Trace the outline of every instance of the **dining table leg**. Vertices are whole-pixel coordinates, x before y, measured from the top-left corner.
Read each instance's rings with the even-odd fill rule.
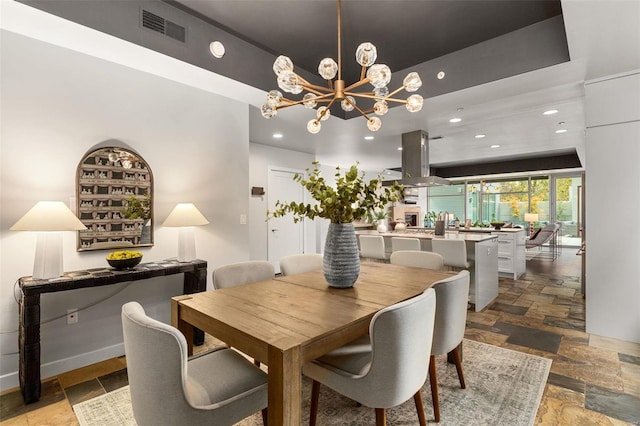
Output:
[[[268,425],[299,426],[301,422],[302,377],[301,372],[302,365],[301,358],[301,348],[298,346],[293,346],[285,350],[280,349],[270,346],[268,350],[268,364],[269,368],[268,383]]]
[[[171,299],[171,318],[172,326],[176,328],[184,335],[187,342],[188,356],[193,356],[194,340],[194,332],[195,328],[190,324],[183,320],[182,320],[180,312],[180,301],[183,300],[188,299],[192,296],[186,295],[181,296],[176,296]]]

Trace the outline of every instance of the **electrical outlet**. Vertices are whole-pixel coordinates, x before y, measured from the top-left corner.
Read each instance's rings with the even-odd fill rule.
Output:
[[[75,309],[68,309],[67,312],[67,323],[68,325],[77,323],[78,321],[78,312],[77,308],[73,308]]]
[[[247,223],[247,215],[245,214],[241,214],[240,217],[240,224],[242,225],[246,225]]]

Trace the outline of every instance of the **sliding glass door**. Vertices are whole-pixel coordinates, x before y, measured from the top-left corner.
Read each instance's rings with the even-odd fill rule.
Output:
[[[554,181],[555,215],[556,221],[562,222],[559,244],[563,246],[575,247],[579,247],[581,243],[581,233],[583,224],[581,200],[582,194],[582,177],[577,173],[572,175],[558,175],[552,176]]]

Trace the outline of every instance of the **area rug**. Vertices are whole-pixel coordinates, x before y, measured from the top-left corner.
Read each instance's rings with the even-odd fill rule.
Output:
[[[455,366],[446,362],[446,356],[437,357],[437,363],[441,416],[441,425],[533,425],[551,365],[552,360],[465,339],[463,345],[463,367],[467,389],[460,389]],[[132,412],[128,386],[72,406],[81,426],[116,426],[136,424]],[[322,385],[319,404],[318,425],[375,425],[375,410],[365,407],[357,407],[354,402]],[[412,399],[403,405],[387,410],[387,425],[414,425],[418,423],[415,407]],[[310,380],[303,378],[303,424],[308,424],[310,388]],[[430,390],[428,379],[422,391],[428,422],[434,421]],[[262,416],[258,413],[237,424],[243,426],[262,426]]]

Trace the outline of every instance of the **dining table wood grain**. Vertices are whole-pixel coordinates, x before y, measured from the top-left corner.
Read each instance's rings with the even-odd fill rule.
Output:
[[[328,286],[320,269],[288,276],[277,276],[270,280],[172,298],[172,323],[186,336],[189,347],[189,355],[193,355],[192,329],[197,327],[268,366],[268,424],[297,426],[301,423],[302,365],[367,333],[371,317],[381,309],[420,294],[438,281],[451,276],[452,272],[434,270],[371,262],[362,262],[358,279],[352,288],[333,288]]]

